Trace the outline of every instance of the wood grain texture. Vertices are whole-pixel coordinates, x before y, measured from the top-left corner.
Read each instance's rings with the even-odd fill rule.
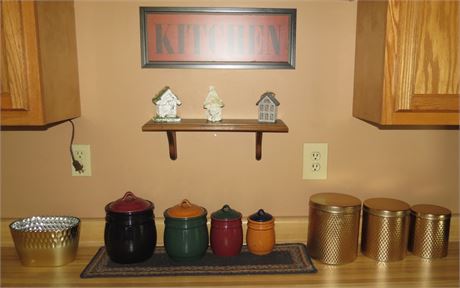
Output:
[[[447,112],[452,111],[453,107],[460,107],[459,98],[457,95],[450,94],[446,94],[441,97],[437,94],[436,95],[428,94],[418,95],[420,94],[414,94],[411,99],[411,109],[421,111],[425,110],[428,111],[443,111]]]
[[[157,122],[150,120],[142,126],[142,131],[182,131],[197,132],[201,131],[222,132],[272,132],[287,133],[289,130],[285,123],[281,120],[279,120],[275,123],[260,123],[255,119],[224,119],[219,122],[210,122],[205,119],[183,119],[179,122]]]
[[[2,1],[2,6],[6,3],[19,2],[22,31],[21,37],[24,42],[24,55],[23,62],[17,64],[23,66],[23,68],[15,68],[25,74],[24,78],[20,81],[26,81],[21,84],[26,88],[25,93],[23,97],[27,97],[28,105],[26,110],[2,110],[1,117],[1,125],[38,125],[44,122],[41,85],[40,80],[40,72],[38,50],[38,46],[35,3],[32,1]],[[15,64],[8,63],[9,67]],[[14,50],[10,53],[17,53]]]
[[[176,160],[177,158],[177,145],[176,132],[174,131],[166,131],[167,135],[169,149],[170,159],[172,160]]]
[[[45,122],[50,123],[55,122],[80,116],[79,83],[77,53],[74,5],[73,1],[39,1],[36,3],[37,15],[37,24],[40,30],[38,40],[40,45],[41,80],[43,88],[43,104],[45,108]]]
[[[459,125],[459,88],[460,78],[458,53],[459,47],[459,1],[405,1],[389,0],[387,1],[359,1],[358,8],[355,73],[354,110],[353,115],[358,118],[385,125]],[[366,31],[366,26],[374,28],[366,34],[359,31]],[[383,53],[384,57],[383,67],[379,60]]]
[[[383,98],[384,89],[383,74],[385,70],[384,66],[385,52],[386,14],[388,3],[385,1],[360,1],[358,5],[356,31],[355,62],[354,93],[353,106],[353,116],[359,118],[378,123],[382,123],[382,114],[385,109]]]
[[[12,107],[11,91],[8,78],[9,78],[8,73],[8,65],[6,60],[6,56],[4,54],[6,50],[5,37],[0,37],[0,45],[1,43],[0,52],[0,74],[1,72],[0,77],[1,77],[0,82],[0,96],[1,100],[0,107],[3,109],[11,109]]]
[[[75,261],[61,267],[44,267],[34,268],[22,266],[13,248],[1,247],[1,287],[141,287],[191,287],[229,287],[233,286],[246,287],[264,286],[279,287],[329,287],[458,287],[459,281],[459,250],[458,241],[450,244],[448,257],[432,261],[428,261],[409,254],[404,260],[390,263],[379,263],[367,257],[361,255],[353,262],[349,264],[333,266],[313,261],[319,272],[312,274],[225,276],[202,276],[115,278],[104,278],[82,279],[78,276],[97,251],[98,247],[79,247]]]
[[[458,95],[460,92],[460,71],[458,55],[460,37],[459,32],[460,27],[459,6],[459,1],[424,1],[417,5],[418,20],[423,18],[423,21],[415,21],[421,32],[417,36],[416,42],[418,44],[416,52],[414,94],[419,94]],[[454,106],[456,111],[458,111],[458,106]]]
[[[406,110],[419,111],[415,108],[424,108],[419,106],[415,107],[411,105],[413,94],[421,95],[425,94],[438,96],[438,102],[443,102],[445,94],[458,97],[460,80],[458,72],[458,61],[457,57],[459,47],[458,36],[458,1],[391,1],[389,6],[388,17],[387,21],[391,23],[388,27],[388,35],[387,48],[390,61],[395,63],[394,69],[390,70],[392,78],[387,79],[394,87],[393,94],[395,98],[395,111],[402,111]],[[458,112],[458,106],[451,106],[449,110]]]
[[[9,71],[17,71],[22,78],[17,81],[26,91],[23,97],[28,101],[27,109],[15,110],[4,110],[2,105],[1,125],[42,125],[80,116],[80,108],[78,75],[75,30],[75,22],[72,1],[1,1],[2,10],[10,6],[17,7],[22,29],[17,31],[16,36],[22,39],[24,43],[23,48],[24,56],[19,64],[9,60],[12,56],[6,58]],[[10,53],[16,57],[20,57],[22,52],[16,49],[9,50],[9,45],[5,45],[7,51],[0,56]],[[12,94],[15,85],[10,76],[8,85]],[[6,44],[12,40],[5,34]],[[2,17],[3,26],[7,18]],[[11,100],[11,105],[17,105]],[[2,100],[2,104],[7,102]]]
[[[262,154],[262,143],[263,133],[261,132],[256,132],[256,160],[261,160]]]
[[[22,20],[22,3],[15,1],[3,1],[1,4],[2,34],[1,41],[1,63],[2,67],[1,82],[1,88],[2,110],[28,109],[28,96],[27,85],[25,40],[22,36],[24,33],[24,28]]]
[[[151,132],[166,131],[168,140],[170,160],[177,160],[177,148],[176,131],[189,132],[256,132],[256,160],[260,160],[262,156],[262,132],[286,133],[290,130],[283,121],[278,119],[275,123],[261,123],[254,119],[227,119],[217,122],[210,122],[205,119],[181,119],[181,122],[155,122],[154,120],[150,120],[142,126],[142,131],[147,132]]]
[[[403,261],[387,263],[379,263],[367,257],[361,255],[353,262],[349,264],[333,266],[314,261],[315,265],[318,269],[318,273],[302,275],[227,276],[211,277],[168,277],[80,279],[79,275],[95,254],[98,248],[103,245],[103,239],[104,219],[82,219],[80,242],[76,260],[64,266],[52,268],[48,267],[32,268],[21,265],[8,232],[8,225],[13,219],[2,219],[1,282],[1,287],[122,287],[130,286],[143,287],[158,287],[163,286],[176,287],[189,286],[202,287],[206,286],[217,287],[233,286],[246,287],[262,286],[281,287],[292,286],[327,287],[458,287],[459,273],[458,214],[452,218],[450,240],[456,242],[450,242],[448,257],[432,261],[428,261],[412,255],[407,255]],[[307,238],[308,217],[277,217],[275,226],[277,243],[291,243],[298,242],[305,243]],[[158,245],[163,245],[163,232],[164,228],[163,219],[156,218],[156,223],[158,234]],[[246,220],[242,230],[246,232]]]

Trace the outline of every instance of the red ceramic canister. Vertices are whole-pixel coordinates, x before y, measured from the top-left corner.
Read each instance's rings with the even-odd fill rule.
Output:
[[[210,239],[212,251],[218,256],[235,256],[240,254],[243,242],[242,217],[241,213],[233,209],[228,205],[224,205],[221,209],[211,214],[211,233]]]

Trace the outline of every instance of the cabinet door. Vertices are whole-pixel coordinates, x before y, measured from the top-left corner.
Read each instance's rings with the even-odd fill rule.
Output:
[[[460,40],[459,33],[460,22],[458,1],[393,1],[389,11],[393,23],[387,23],[387,27],[394,32],[387,35],[395,35],[394,39],[389,39],[386,45],[393,45],[398,42],[398,47],[394,51],[395,62],[393,78],[395,101],[395,111],[406,112],[433,112],[446,113],[459,111],[460,77],[458,53]]]
[[[1,26],[2,31],[0,57],[1,59],[1,83],[0,87],[1,105],[1,110],[27,110],[29,106],[28,99],[26,71],[26,56],[23,25],[21,15],[21,3],[17,1],[1,1]]]
[[[0,91],[1,99],[1,125],[43,125],[44,121],[43,106],[43,100],[41,91],[39,62],[38,51],[36,11],[35,6],[37,2],[33,1],[26,1],[11,0],[7,1],[1,1],[1,24],[2,28],[1,43],[1,85]]]

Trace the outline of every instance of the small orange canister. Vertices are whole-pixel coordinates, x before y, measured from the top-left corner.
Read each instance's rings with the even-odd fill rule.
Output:
[[[246,240],[248,249],[252,254],[259,255],[265,255],[270,253],[273,249],[275,244],[274,217],[262,209],[255,213],[249,216],[247,226]]]

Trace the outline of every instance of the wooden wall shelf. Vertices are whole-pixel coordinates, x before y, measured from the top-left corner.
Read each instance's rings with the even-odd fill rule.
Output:
[[[177,150],[176,133],[177,131],[188,132],[256,132],[256,159],[260,161],[262,153],[262,135],[264,132],[269,133],[286,133],[290,130],[283,121],[278,119],[276,123],[260,123],[255,119],[225,119],[219,122],[209,122],[205,119],[183,119],[179,122],[157,122],[150,120],[142,126],[142,131],[147,132],[157,132],[166,131],[169,145],[169,153],[172,160],[177,160]]]

